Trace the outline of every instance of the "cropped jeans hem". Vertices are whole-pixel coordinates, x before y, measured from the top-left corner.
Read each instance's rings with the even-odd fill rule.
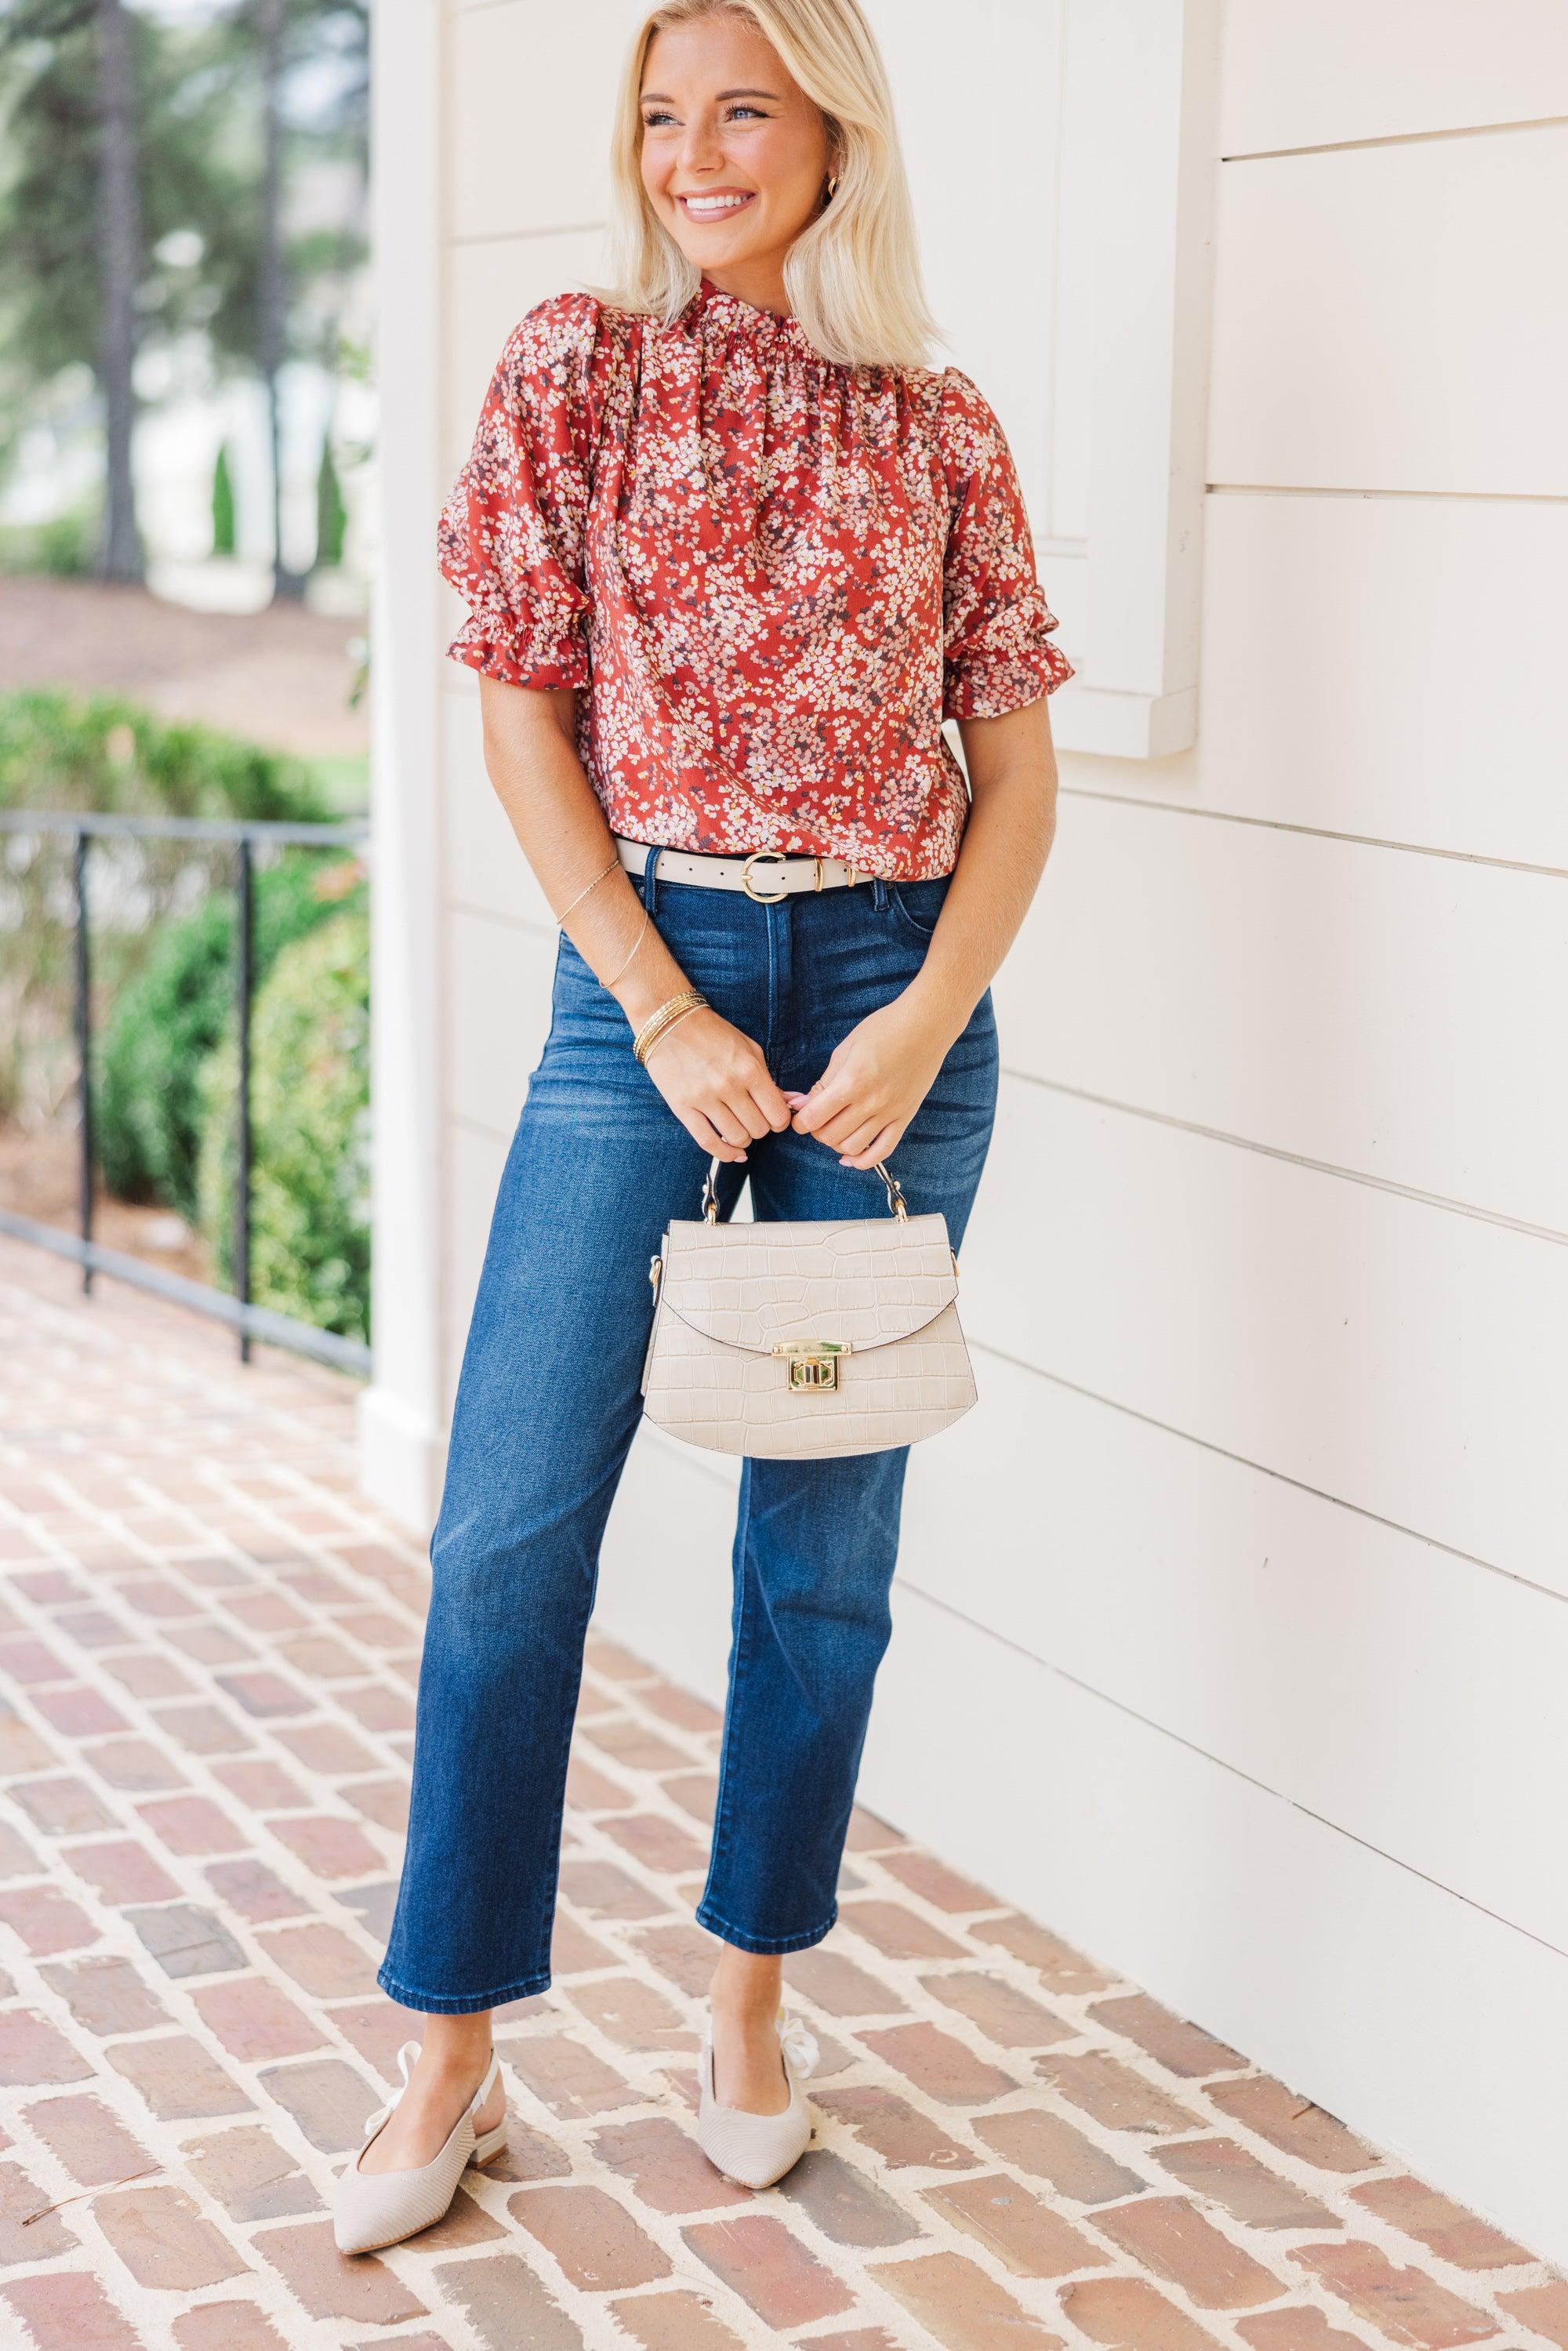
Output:
[[[453,1997],[423,1993],[402,1985],[383,1968],[377,1975],[378,1987],[397,2003],[419,2012],[434,2015],[456,2015],[476,2013],[498,2008],[517,2000],[539,1994],[550,1988],[551,1977],[548,1970],[486,1992]]]
[[[787,1937],[764,1938],[753,1936],[727,1923],[705,1904],[695,1912],[696,1923],[729,1945],[757,1956],[779,1956],[810,1948],[823,1940],[836,1922],[838,1911],[836,1903],[825,1920],[816,1928]]]

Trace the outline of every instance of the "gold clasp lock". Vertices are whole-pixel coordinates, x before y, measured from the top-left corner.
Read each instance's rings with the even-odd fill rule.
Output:
[[[762,862],[769,862],[782,868],[785,862],[785,853],[777,850],[764,850],[750,853],[745,860],[742,868],[742,885],[747,894],[756,903],[773,904],[781,902],[789,893],[784,887],[769,893],[757,886],[753,878],[753,868]]]
[[[838,1358],[852,1352],[851,1342],[780,1342],[770,1351],[776,1355],[789,1359],[789,1384],[791,1390],[822,1392],[837,1390]]]

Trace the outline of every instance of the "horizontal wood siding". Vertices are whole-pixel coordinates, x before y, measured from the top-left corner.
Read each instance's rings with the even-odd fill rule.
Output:
[[[1230,163],[1222,169],[1208,471],[1214,483],[1464,495],[1568,496],[1568,122],[1516,131]]]
[[[1568,115],[1568,13],[1558,0],[1385,0],[1372,7],[1354,0],[1230,0],[1226,11],[1220,112],[1220,149],[1226,157],[1353,141],[1417,136]]]
[[[1003,1081],[993,1155],[964,1247],[966,1326],[1005,1353],[1405,1527],[1566,1592],[1567,1421],[1568,1249],[1545,1240],[1123,1110],[1104,1108],[1015,1077]]]
[[[877,1808],[1550,2256],[1568,2257],[1551,2096],[1568,2060],[1568,1902],[1552,1863],[1567,1792],[1568,1558],[1563,1552],[1568,1129],[1560,1029],[1568,980],[1568,784],[1559,700],[1568,609],[1568,31],[1549,0],[1228,1],[1224,16],[1219,183],[1198,746],[1165,762],[1070,757],[1053,868],[996,988],[1006,1071],[993,1155],[965,1249],[961,1304],[980,1376],[977,1411],[912,1459],[899,1597],[862,1786]],[[1092,236],[1072,205],[1082,12],[988,0],[956,65],[940,7],[873,7],[899,90],[937,307],[1015,437],[1030,479],[1046,577],[1082,628]],[[610,0],[571,13],[490,0],[451,19],[444,464],[456,468],[504,336],[532,301],[601,269],[610,61],[636,12]],[[547,1028],[554,926],[484,778],[473,680],[451,670],[443,697],[442,822],[449,1389],[508,1136]],[[643,1433],[610,1524],[601,1619],[675,1677],[717,1698],[725,1672],[735,1467]],[[1006,134],[963,127],[962,74],[1001,63]],[[1017,177],[1003,152],[1059,102]],[[1462,2007],[1492,2020],[1487,2034],[1451,2032]]]
[[[1047,884],[996,987],[1004,1061],[1022,1073],[1568,1236],[1568,1087],[1555,1081],[1527,1007],[1568,1004],[1568,936],[1562,881],[1553,875],[1397,852],[1260,826],[1197,821],[1189,811],[1087,797],[1068,802]]]

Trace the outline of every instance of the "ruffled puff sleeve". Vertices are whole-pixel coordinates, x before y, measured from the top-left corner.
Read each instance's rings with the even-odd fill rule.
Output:
[[[583,557],[592,455],[592,388],[601,307],[591,296],[570,293],[550,298],[526,314],[503,350],[484,402],[473,447],[442,511],[437,533],[440,570],[469,606],[469,616],[448,649],[450,657],[505,683],[526,687],[582,687],[590,682]]]
[[[1016,467],[1000,423],[972,381],[956,368],[945,371],[940,415],[943,462],[948,486],[949,526],[944,565],[944,716],[962,719],[1003,716],[1051,692],[1073,674],[1071,666],[1050,636],[1057,627],[1036,576],[1032,541]]]

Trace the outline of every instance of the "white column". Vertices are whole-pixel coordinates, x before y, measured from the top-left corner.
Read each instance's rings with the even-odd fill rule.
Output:
[[[442,1128],[439,1054],[439,604],[433,538],[439,504],[442,202],[441,158],[442,14],[439,0],[402,0],[375,13],[372,231],[377,286],[376,368],[381,399],[377,455],[377,556],[371,643],[373,877],[372,882],[373,1346],[377,1371],[360,1414],[361,1479],[368,1495],[414,1527],[426,1528],[434,1517],[443,1449],[440,1330]]]

